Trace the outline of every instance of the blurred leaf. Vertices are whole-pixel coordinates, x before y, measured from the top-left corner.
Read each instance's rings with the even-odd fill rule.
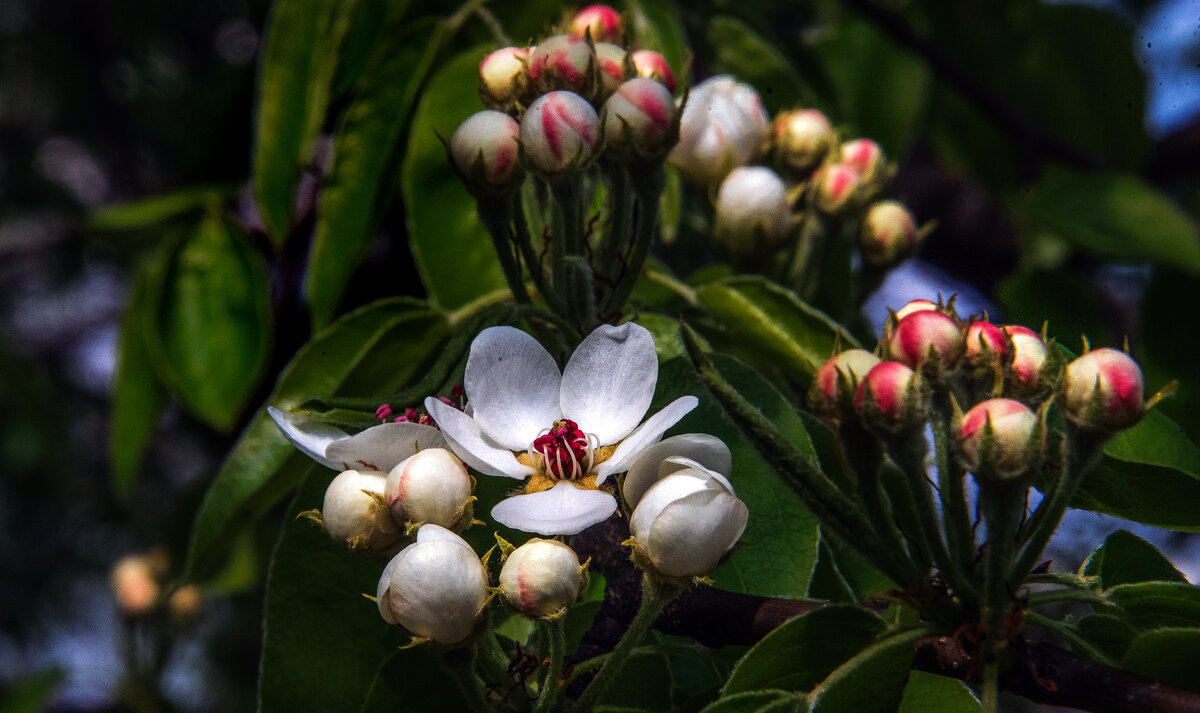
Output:
[[[1075,625],[1076,632],[1101,651],[1108,656],[1117,661],[1121,660],[1124,656],[1136,634],[1136,630],[1124,619],[1114,614],[1091,614],[1081,618]]]
[[[779,50],[742,20],[727,15],[717,15],[709,21],[705,39],[715,52],[714,63],[716,72],[732,74],[739,80],[752,85],[758,92],[769,114],[807,102],[811,102],[813,92]]]
[[[469,709],[469,705],[463,697],[458,684],[439,662],[431,646],[419,646],[394,652],[382,667],[371,686],[366,700],[360,709],[362,713],[395,713],[399,711],[411,711],[423,713],[458,713]]]
[[[719,700],[704,708],[702,713],[796,713],[807,709],[804,698],[788,691],[774,690],[756,690],[739,693]]]
[[[736,664],[723,691],[725,695],[767,688],[806,692],[818,685],[839,667],[863,651],[885,631],[886,625],[878,616],[861,607],[836,605],[818,609],[790,620],[767,635]]]
[[[270,14],[260,68],[255,129],[254,188],[263,222],[278,244],[290,233],[295,190],[301,168],[310,161],[314,141],[324,121],[341,42],[351,22],[356,1],[337,2],[333,0],[277,0]]]
[[[564,617],[565,646],[564,651],[569,656],[577,652],[582,642],[583,637],[591,630],[594,621],[602,605],[602,601],[598,600],[578,602],[569,608]]]
[[[661,0],[626,0],[625,5],[632,36],[630,46],[655,51],[662,54],[676,75],[677,88],[681,90],[690,83],[684,71],[690,63],[691,56],[681,18],[674,4]],[[663,225],[670,224],[664,218]]]
[[[665,186],[660,202],[660,214],[659,221],[662,243],[668,245],[673,243],[682,218],[683,206],[683,185],[678,169],[668,162],[664,165],[665,179]]]
[[[403,185],[410,241],[416,263],[432,302],[448,309],[460,307],[483,295],[506,286],[502,272],[486,231],[477,218],[474,200],[451,169],[439,135],[448,140],[461,122],[481,109],[476,91],[478,66],[488,50],[479,46],[451,60],[431,80],[413,119],[403,170]]]
[[[792,292],[761,277],[742,276],[700,286],[696,293],[702,307],[723,326],[718,348],[731,352],[762,368],[775,368],[802,387],[806,387],[816,369],[832,355],[836,333],[841,333],[841,346],[845,349],[859,346],[853,337],[823,313],[808,305]],[[718,342],[717,335],[706,332],[706,336]]]
[[[1092,552],[1081,568],[1081,573],[1090,576],[1099,576],[1103,587],[1107,588],[1122,584],[1149,581],[1174,581],[1187,582],[1185,578],[1158,549],[1145,540],[1125,530],[1118,530],[1107,537],[1103,545]]]
[[[620,678],[604,693],[597,706],[597,710],[607,707],[645,711],[655,713],[672,710],[671,701],[672,682],[670,669],[666,655],[659,651],[635,650],[622,669]]]
[[[812,694],[812,713],[893,713],[900,705],[911,670],[913,653],[917,641],[929,635],[927,630],[916,629],[882,638],[839,667]]]
[[[981,710],[981,705],[967,684],[960,680],[914,670],[910,675],[898,713],[974,713]]]
[[[267,585],[262,656],[259,680],[259,713],[289,713],[302,710],[357,713],[381,664],[406,639],[400,632],[384,622],[375,603],[364,597],[364,593],[374,596],[382,569],[379,564],[337,545],[319,526],[298,514],[308,509],[320,508],[333,472],[313,463],[304,469],[308,474],[288,512],[273,558]],[[430,692],[445,700],[456,687],[432,688],[424,677],[413,680]]]
[[[207,185],[191,187],[170,193],[107,206],[98,209],[89,216],[85,225],[85,229],[110,232],[119,232],[143,230],[184,214],[217,206],[223,200],[236,193],[237,187],[232,185]]]
[[[352,102],[343,115],[335,139],[334,163],[323,188],[305,285],[315,330],[325,327],[334,316],[346,285],[374,241],[376,228],[389,197],[385,193],[389,168],[419,89],[447,35],[445,23],[430,19],[401,23],[377,46]]]
[[[1136,350],[1148,384],[1164,384],[1180,378],[1179,388],[1172,397],[1160,403],[1156,408],[1176,421],[1186,433],[1200,434],[1200,380],[1190,377],[1195,367],[1195,355],[1200,353],[1200,311],[1180,308],[1191,303],[1200,292],[1200,280],[1164,266],[1155,266],[1144,295],[1139,313],[1141,318],[1142,348]]]
[[[749,508],[749,521],[740,543],[711,576],[719,589],[761,596],[804,598],[817,559],[819,539],[817,521],[796,495],[758,454],[703,385],[686,359],[679,358],[661,365],[653,410],[684,394],[696,395],[701,403],[673,429],[672,433],[705,432],[722,439],[730,448],[734,465],[730,480],[738,496]],[[801,450],[812,454],[812,447],[797,414],[781,395],[750,368],[729,357],[714,354],[714,362],[728,381],[747,399],[756,406]]]
[[[1108,590],[1107,595],[1113,603],[1120,607],[1132,623],[1139,628],[1178,627],[1193,627],[1200,621],[1200,588],[1183,582],[1143,582],[1119,585]]]
[[[122,319],[114,380],[109,438],[109,452],[114,495],[125,501],[132,492],[144,451],[151,438],[167,399],[167,392],[155,374],[144,336],[144,326],[150,318],[148,314],[151,307],[147,300],[148,276],[143,268],[135,278],[129,301]]]
[[[282,373],[268,403],[285,410],[315,395],[382,396],[418,379],[435,357],[457,361],[459,354],[438,354],[445,342],[448,328],[445,317],[418,300],[395,298],[371,304],[341,318],[301,349]],[[256,415],[224,462],[197,513],[190,544],[186,572],[189,577],[203,576],[224,553],[228,539],[249,521],[253,521],[295,487],[302,479],[311,460],[292,447],[284,438],[264,409]]]
[[[678,320],[664,315],[652,313],[642,313],[633,321],[649,330],[654,339],[658,357],[661,363],[684,354],[684,349],[679,333]]]
[[[1200,273],[1200,238],[1190,218],[1166,195],[1131,174],[1081,174],[1056,171],[1050,173],[1027,194],[1021,206],[1032,225],[1046,228],[1079,247],[1107,258],[1122,260],[1149,260],[1166,264],[1194,275]]]
[[[269,284],[265,262],[249,245],[243,233],[235,232],[217,216],[208,216],[181,242],[169,246],[159,272],[152,278],[143,328],[150,358],[163,381],[190,412],[220,430],[231,429],[259,381],[269,356],[271,329]]]
[[[1200,668],[1200,628],[1168,628],[1145,632],[1135,637],[1121,667],[1179,689],[1200,693],[1200,677],[1196,676]]]
[[[67,677],[63,670],[57,668],[17,677],[6,681],[5,691],[0,700],[0,713],[38,713],[49,709],[49,705],[56,691],[65,681]]]
[[[809,599],[825,601],[836,603],[856,603],[858,599],[848,581],[842,574],[837,566],[829,545],[830,540],[823,535],[820,544],[818,560],[813,572],[807,595]]]
[[[1040,332],[1043,323],[1048,323],[1048,335],[1077,349],[1080,336],[1087,336],[1094,345],[1111,344],[1111,330],[1108,325],[1110,314],[1097,302],[1095,290],[1089,283],[1067,270],[1047,270],[1016,273],[1004,279],[996,288],[996,294],[1006,322],[1023,325]]]
[[[730,646],[714,650],[696,643],[693,639],[653,632],[656,644],[666,657],[671,677],[673,710],[694,711],[716,698],[737,659],[745,652],[746,647]]]

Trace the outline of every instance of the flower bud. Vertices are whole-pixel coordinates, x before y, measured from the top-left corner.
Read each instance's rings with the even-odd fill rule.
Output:
[[[736,255],[749,255],[776,248],[785,241],[789,234],[792,222],[786,187],[782,179],[769,168],[758,166],[736,168],[728,175],[719,188],[716,203],[714,235]]]
[[[921,299],[916,299],[909,302],[894,314],[897,322],[909,315],[915,312],[928,310],[933,311],[942,311],[942,307],[938,304],[929,300]]]
[[[490,109],[508,113],[514,112],[521,105],[531,99],[532,85],[528,70],[529,52],[526,48],[507,47],[495,51],[486,56],[480,64],[478,86],[478,94],[484,105]]]
[[[968,363],[973,366],[995,364],[997,359],[1002,359],[1008,350],[1004,332],[1001,328],[986,321],[975,321],[968,328],[966,335],[965,356]]]
[[[716,184],[735,167],[751,164],[757,159],[769,134],[769,119],[758,95],[751,87],[727,75],[709,78],[692,89],[681,116],[679,142],[670,155],[670,159],[687,181],[702,185]]]
[[[530,617],[544,617],[556,614],[574,602],[579,596],[583,583],[582,568],[576,554],[570,547],[556,540],[547,540],[534,537],[513,551],[506,560],[500,574],[500,589],[508,604]]]
[[[887,338],[887,350],[891,357],[913,368],[924,362],[931,353],[936,361],[942,364],[949,364],[958,358],[963,350],[963,336],[958,324],[954,318],[940,311],[922,310],[910,314],[900,320]]]
[[[838,418],[841,407],[851,405],[859,384],[866,376],[869,371],[881,362],[877,356],[863,349],[850,349],[834,356],[825,362],[816,372],[810,392],[809,402],[814,412],[828,419]]]
[[[869,139],[860,138],[842,144],[840,152],[840,162],[855,170],[864,184],[872,184],[881,179],[886,164],[882,150],[877,143]]]
[[[915,372],[904,364],[893,361],[884,361],[871,368],[859,383],[855,394],[854,405],[859,414],[870,424],[878,425],[890,431],[898,430],[921,420],[921,413],[919,393],[919,382]]]
[[[600,87],[600,99],[607,99],[629,78],[633,76],[630,72],[630,66],[626,66],[630,61],[627,51],[622,47],[609,43],[595,43],[595,49]]]
[[[461,124],[452,137],[450,144],[450,153],[456,169],[472,192],[501,192],[515,185],[523,176],[518,159],[519,149],[517,139],[520,125],[508,115],[498,111],[486,110],[474,114]]]
[[[819,111],[811,109],[801,110],[797,109],[777,116],[772,125],[773,148],[776,159],[781,165],[799,174],[806,174],[818,166],[833,146],[836,136],[827,118]]]
[[[455,644],[468,638],[477,623],[488,597],[488,582],[486,570],[476,554],[464,540],[448,530],[435,525],[423,525],[418,532],[415,543],[403,549],[386,566],[377,588],[377,601],[381,615],[387,623],[402,625],[413,634],[441,644]]]
[[[595,54],[591,44],[581,37],[574,35],[555,35],[545,39],[532,49],[529,64],[529,75],[537,92],[544,94],[558,90],[570,91],[589,99],[594,96],[598,83]]]
[[[194,620],[199,613],[202,602],[202,596],[200,590],[196,585],[189,584],[181,587],[172,592],[167,601],[168,610],[173,621],[178,624],[185,624]]]
[[[837,215],[854,209],[857,205],[860,194],[861,182],[860,174],[848,165],[840,164],[825,164],[814,174],[813,181],[815,193],[813,201],[818,210],[829,215]]]
[[[663,85],[653,80],[644,78],[634,78],[622,84],[605,103],[602,109],[606,137],[605,148],[621,159],[661,159],[672,147],[675,137],[672,131],[677,108],[671,95]]]
[[[636,76],[651,79],[664,85],[669,92],[674,93],[676,86],[676,79],[668,62],[660,53],[650,50],[642,50],[633,51],[632,58]]]
[[[387,477],[384,492],[385,500],[395,521],[404,524],[433,524],[452,529],[462,520],[472,493],[472,482],[463,463],[449,451],[441,448],[433,448],[420,451],[394,467]]]
[[[869,264],[884,267],[894,264],[914,253],[919,243],[919,233],[913,216],[904,204],[896,201],[883,201],[874,204],[869,208],[863,220],[859,236],[859,246],[864,260]]]
[[[385,550],[398,542],[402,535],[399,525],[392,519],[383,503],[385,480],[383,472],[347,470],[335,477],[326,490],[322,511],[323,524],[326,531],[335,542],[354,549],[362,547],[372,550]]]
[[[1040,335],[1027,327],[1016,325],[1010,325],[1003,328],[1013,344],[1013,356],[1011,368],[1012,380],[1024,391],[1039,385],[1048,353],[1047,348]]]
[[[594,42],[615,42],[619,40],[622,34],[621,17],[615,9],[606,5],[597,4],[588,6],[579,11],[572,20],[571,26],[572,34],[583,38],[588,33]]]
[[[963,418],[959,431],[959,444],[964,466],[978,476],[1006,479],[1016,477],[1027,470],[1032,460],[1031,443],[1038,426],[1038,416],[1026,406],[1018,401],[1005,398],[995,398],[983,402],[970,409]]]
[[[641,551],[660,575],[681,579],[703,576],[712,570],[726,553],[730,551],[745,529],[749,512],[724,476],[697,465],[673,473],[655,483],[639,500],[630,519],[630,531]]]
[[[110,577],[111,583],[119,610],[123,615],[132,617],[148,613],[156,604],[160,590],[157,575],[151,562],[144,555],[130,555],[119,560],[113,568]]]
[[[1124,352],[1109,348],[1091,350],[1067,364],[1062,384],[1062,398],[1060,402],[1067,418],[1079,426],[1102,432],[1113,432],[1132,426],[1141,418],[1143,407],[1143,375],[1137,363]]]
[[[554,91],[539,97],[528,109],[520,122],[520,137],[525,159],[532,169],[550,177],[579,170],[593,157],[599,136],[599,117],[590,104],[578,94],[565,91]]]

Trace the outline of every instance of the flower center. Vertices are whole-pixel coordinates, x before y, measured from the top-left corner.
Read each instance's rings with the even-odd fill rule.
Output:
[[[574,421],[564,419],[555,422],[551,428],[545,431],[535,439],[527,451],[534,468],[555,480],[575,480],[587,474],[594,465],[595,437],[582,431]]]

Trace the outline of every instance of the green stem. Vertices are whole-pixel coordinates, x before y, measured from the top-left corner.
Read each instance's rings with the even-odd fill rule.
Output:
[[[808,300],[818,287],[814,277],[819,276],[818,267],[825,237],[825,233],[822,221],[814,214],[808,214],[802,219],[798,238],[787,271],[785,282],[799,295]]]
[[[984,593],[983,602],[984,622],[987,627],[987,645],[983,652],[985,664],[999,660],[1000,654],[1008,642],[1008,619],[1014,605],[1007,577],[1012,561],[1016,534],[1023,511],[1025,483],[1021,481],[998,481],[987,478],[979,478],[979,503],[987,528],[987,539],[984,551]]]
[[[1095,590],[1060,589],[1056,590],[1034,592],[1029,595],[1027,607],[1030,608],[1065,602],[1071,602],[1084,603],[1104,607],[1112,604],[1103,593]]]
[[[632,190],[637,202],[637,223],[630,250],[604,311],[610,313],[623,308],[641,274],[654,239],[658,234],[659,211],[662,193],[665,187],[665,172],[662,163],[648,165],[631,175]]]
[[[999,695],[999,661],[993,660],[984,664],[981,695],[982,713],[999,713],[998,701]]]
[[[1106,665],[1118,667],[1120,663],[1113,660],[1080,635],[1072,627],[1032,611],[1027,610],[1023,613],[1024,621],[1028,624],[1042,628],[1052,633],[1068,642],[1073,650]]]
[[[453,676],[458,684],[463,697],[474,713],[493,713],[491,706],[487,702],[482,682],[474,670],[476,650],[475,644],[441,652],[442,663]]]
[[[511,691],[516,691],[523,710],[528,707],[529,696],[524,684],[517,681],[509,671],[511,660],[500,644],[494,632],[488,631],[481,639],[478,653],[480,664],[488,679],[496,685],[501,687],[502,694],[507,697]]]
[[[932,427],[934,435],[939,487],[943,508],[943,522],[949,554],[966,579],[971,579],[970,574],[974,568],[976,554],[975,539],[965,495],[964,480],[964,470],[957,458],[950,452],[951,430],[950,406],[947,395],[935,393],[933,399],[934,415]]]
[[[553,213],[553,236],[552,251],[555,273],[554,278],[555,288],[566,297],[566,317],[583,333],[589,332],[594,325],[596,310],[592,279],[582,279],[586,276],[590,278],[591,267],[587,260],[582,183],[582,175],[577,175],[550,184],[554,206]]]
[[[545,622],[542,628],[544,639],[549,643],[549,665],[539,692],[539,697],[536,708],[536,713],[549,713],[558,699],[563,689],[561,684],[562,672],[565,654],[565,636],[562,617]]]
[[[599,247],[597,273],[608,281],[604,303],[609,305],[612,292],[619,277],[618,272],[619,256],[627,243],[631,238],[630,228],[632,217],[632,205],[630,180],[628,172],[624,164],[613,161],[603,164],[609,207],[609,225],[603,241]]]
[[[514,199],[513,222],[517,247],[539,293],[553,312],[562,315],[564,307],[562,297],[553,287],[541,265],[541,261],[533,245],[524,206],[519,199]]]
[[[498,198],[481,198],[477,200],[477,210],[480,219],[488,231],[499,259],[507,283],[518,304],[530,304],[531,300],[526,289],[521,267],[513,246],[511,227],[513,217],[514,195],[508,195]]]
[[[593,679],[576,703],[575,709],[583,713],[590,711],[615,680],[637,645],[644,637],[662,609],[682,591],[680,587],[658,581],[648,574],[643,574],[641,606],[629,628],[618,642]]]

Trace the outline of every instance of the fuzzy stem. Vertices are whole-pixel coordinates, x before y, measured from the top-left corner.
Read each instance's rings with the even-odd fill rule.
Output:
[[[935,394],[933,399],[934,415],[932,426],[934,435],[939,488],[943,507],[943,524],[950,556],[967,580],[974,568],[976,553],[974,533],[967,505],[964,484],[964,468],[951,451],[950,444],[952,440],[949,399],[943,394]]]
[[[557,314],[562,314],[564,304],[562,298],[547,278],[538,255],[533,246],[524,206],[518,198],[514,196],[513,217],[513,225],[515,232],[515,241],[522,259],[526,266],[537,289],[551,310]]]
[[[621,310],[629,297],[641,273],[654,240],[658,233],[658,224],[660,201],[665,185],[665,172],[662,163],[654,163],[646,166],[641,170],[631,173],[631,185],[637,204],[637,226],[632,240],[631,250],[623,270],[614,287],[605,309],[606,313]]]
[[[475,644],[441,652],[441,658],[444,666],[453,676],[458,684],[463,697],[474,713],[492,713],[492,707],[487,703],[482,682],[474,669],[476,654]]]
[[[561,683],[565,645],[565,636],[562,617],[545,622],[542,627],[543,636],[548,643],[549,665],[539,693],[539,697],[536,708],[536,713],[549,713],[558,699],[563,689]]]
[[[609,204],[609,225],[603,241],[598,252],[599,262],[596,272],[607,281],[605,304],[611,303],[611,294],[619,277],[618,258],[625,245],[632,237],[630,231],[632,216],[632,207],[630,177],[624,164],[613,161],[604,163],[603,167]]]
[[[999,713],[998,701],[999,695],[999,662],[991,661],[984,664],[981,695],[982,713]]]
[[[520,263],[512,245],[511,232],[511,224],[513,219],[514,193],[498,198],[481,198],[477,200],[477,210],[480,220],[488,231],[499,259],[506,281],[518,304],[530,304],[531,300],[525,286]]]

